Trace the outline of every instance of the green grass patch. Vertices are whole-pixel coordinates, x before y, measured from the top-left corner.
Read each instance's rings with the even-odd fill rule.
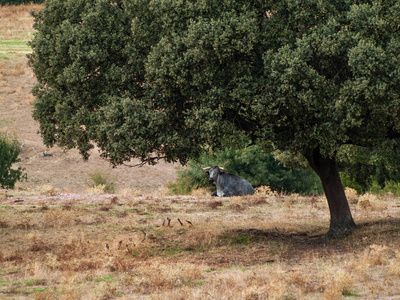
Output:
[[[166,233],[163,231],[156,231],[156,235],[157,237],[161,237],[165,236]]]
[[[30,51],[31,49],[31,48],[27,43],[26,41],[13,40],[3,41],[5,40],[1,41],[0,42],[0,51],[8,51],[15,50],[26,51]]]
[[[360,296],[358,295],[353,293],[353,292],[346,290],[344,290],[342,294],[344,296],[348,298],[357,298]]]
[[[195,283],[193,284],[201,286],[205,284],[206,283],[201,280],[197,280],[193,282]]]
[[[250,243],[251,241],[251,237],[246,235],[242,236],[240,236],[234,237],[232,239],[232,244],[237,245],[246,245]]]
[[[251,236],[246,235],[240,236],[234,236],[227,234],[229,235],[223,235],[221,238],[225,240],[228,240],[231,245],[240,246],[249,244],[251,241]]]
[[[8,52],[10,53],[0,53],[0,59],[7,60],[9,60],[15,57],[16,55],[16,53],[12,52]]]
[[[40,279],[38,280],[33,280],[27,281],[26,280],[25,285],[29,286],[38,285],[43,285],[45,284],[45,280],[40,280]]]
[[[164,250],[163,249],[163,253],[167,255],[173,255],[181,253],[185,251],[184,249],[176,248],[169,248]]]
[[[109,275],[101,277],[94,278],[93,281],[100,283],[101,282],[110,282],[118,280],[118,277],[114,275],[110,274]]]

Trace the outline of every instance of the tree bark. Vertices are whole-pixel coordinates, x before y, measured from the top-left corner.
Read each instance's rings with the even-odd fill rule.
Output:
[[[336,160],[336,156],[330,157],[322,156],[319,150],[314,150],[313,152],[306,154],[306,157],[310,164],[310,165],[320,178],[326,198],[328,202],[330,213],[330,227],[326,237],[331,238],[340,238],[345,236],[351,234],[356,225],[353,220],[349,205],[346,197],[337,166]]]

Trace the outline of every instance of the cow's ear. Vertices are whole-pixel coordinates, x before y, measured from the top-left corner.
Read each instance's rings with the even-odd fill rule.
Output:
[[[208,175],[209,175],[209,171],[206,171],[205,174]]]

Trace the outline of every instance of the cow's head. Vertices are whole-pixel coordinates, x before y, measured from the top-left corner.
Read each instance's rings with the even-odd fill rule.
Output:
[[[209,182],[216,184],[216,183],[218,176],[223,174],[225,169],[225,165],[224,167],[220,167],[215,165],[216,166],[212,166],[204,168],[201,167],[202,170],[207,171],[205,172],[209,177]]]

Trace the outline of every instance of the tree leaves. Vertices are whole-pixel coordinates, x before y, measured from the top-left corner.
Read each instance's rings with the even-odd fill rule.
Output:
[[[123,0],[111,3],[105,0],[77,1],[46,1],[46,8],[35,16],[36,35],[31,44],[33,49],[30,61],[39,82],[34,91],[36,97],[34,116],[40,123],[42,136],[47,145],[58,144],[67,148],[78,147],[85,157],[94,144],[99,146],[103,156],[109,158],[113,164],[121,164],[134,157],[153,162],[149,157],[165,157],[171,161],[179,160],[183,163],[204,151],[224,147],[225,142],[242,135],[263,146],[272,144],[278,149],[304,153],[318,149],[325,155],[333,155],[345,144],[374,146],[399,137],[400,125],[396,117],[399,113],[400,62],[398,29],[400,16],[392,11],[399,6],[396,1],[374,2],[294,0],[261,2],[250,1],[177,1]]]

